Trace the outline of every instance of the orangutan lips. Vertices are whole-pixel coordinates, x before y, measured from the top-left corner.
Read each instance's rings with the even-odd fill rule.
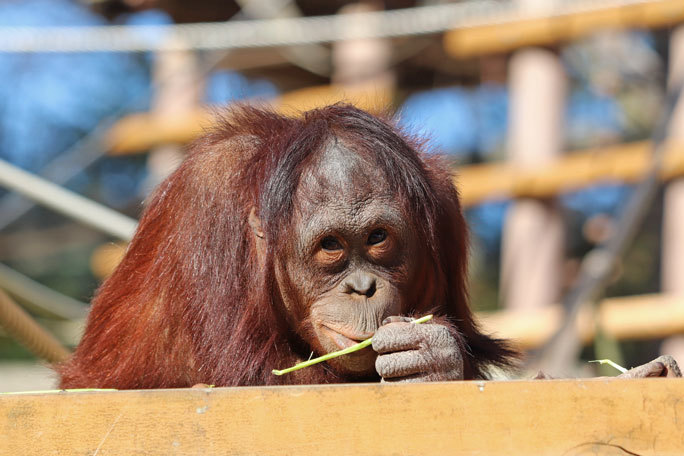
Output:
[[[322,326],[322,328],[325,332],[328,337],[332,340],[339,349],[344,349],[353,346],[367,338],[372,337],[373,333],[369,333],[353,338],[348,337],[338,331],[333,329],[326,326]]]

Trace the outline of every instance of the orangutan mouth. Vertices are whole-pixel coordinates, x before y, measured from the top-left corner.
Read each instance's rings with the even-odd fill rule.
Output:
[[[351,333],[344,331],[322,324],[321,328],[326,335],[332,340],[339,349],[344,349],[354,345],[368,338],[373,336],[373,332],[359,333]]]

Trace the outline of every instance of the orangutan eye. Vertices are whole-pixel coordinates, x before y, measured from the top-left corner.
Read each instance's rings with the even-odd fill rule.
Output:
[[[340,250],[343,248],[342,247],[339,241],[335,238],[331,236],[329,236],[324,238],[321,242],[321,248],[327,251],[333,251]]]
[[[385,240],[387,236],[387,232],[385,230],[381,229],[376,229],[378,230],[375,230],[369,235],[367,243],[370,245],[373,245],[378,244]]]

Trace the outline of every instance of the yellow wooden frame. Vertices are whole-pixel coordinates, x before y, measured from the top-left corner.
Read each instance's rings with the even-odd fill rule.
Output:
[[[637,28],[660,28],[674,25],[684,21],[684,3],[680,0],[655,0],[613,5],[602,8],[559,15],[547,15],[536,18],[522,18],[518,15],[512,17],[508,15],[493,19],[489,24],[459,28],[446,33],[444,39],[444,46],[448,54],[455,58],[468,58],[497,53],[507,53],[526,46],[548,46],[577,39],[602,30]]]

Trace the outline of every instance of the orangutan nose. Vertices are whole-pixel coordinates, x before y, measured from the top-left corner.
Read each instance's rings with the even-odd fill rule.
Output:
[[[344,291],[350,294],[357,294],[365,296],[368,298],[372,297],[376,291],[376,277],[372,274],[360,272],[355,272],[348,276],[343,283]]]

